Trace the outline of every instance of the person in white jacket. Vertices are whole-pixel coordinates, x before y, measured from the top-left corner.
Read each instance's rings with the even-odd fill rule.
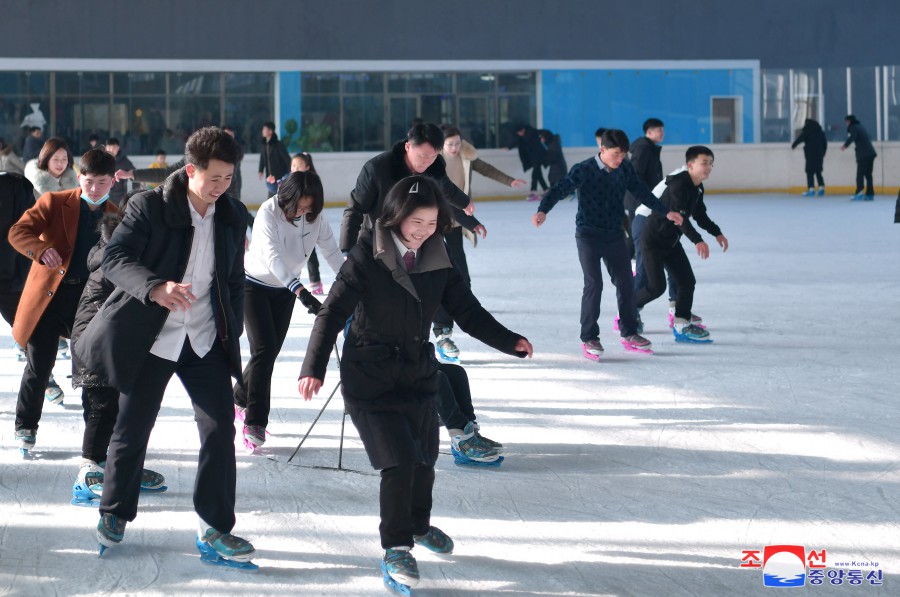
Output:
[[[324,197],[321,179],[313,172],[293,172],[285,179],[274,196],[261,204],[255,219],[252,239],[245,257],[245,290],[244,313],[245,327],[250,347],[250,359],[243,372],[244,385],[236,384],[233,393],[236,416],[244,421],[243,434],[245,446],[252,451],[264,444],[270,409],[271,381],[275,362],[287,334],[295,302],[299,299],[313,313],[320,304],[300,282],[300,274],[314,248],[318,246],[320,253],[336,273],[344,262],[335,240],[333,232],[323,212]]]

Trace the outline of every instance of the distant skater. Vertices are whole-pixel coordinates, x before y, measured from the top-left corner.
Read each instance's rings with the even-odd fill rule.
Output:
[[[857,201],[862,200],[869,201],[874,200],[874,194],[873,175],[874,161],[877,155],[868,132],[855,116],[851,114],[844,117],[847,125],[848,137],[840,150],[844,151],[853,143],[857,165],[856,184],[856,191],[851,200]]]
[[[823,176],[823,168],[824,158],[827,151],[827,139],[821,126],[815,119],[806,119],[803,129],[791,146],[794,150],[799,144],[804,143],[805,168],[808,190],[803,193],[803,197],[825,196],[825,184]],[[814,182],[818,182],[818,192],[814,186]]]

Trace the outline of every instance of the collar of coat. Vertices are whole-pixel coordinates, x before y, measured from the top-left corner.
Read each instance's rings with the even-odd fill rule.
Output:
[[[405,147],[406,141],[402,140],[394,144],[391,150],[393,173],[393,180],[398,181],[416,173],[411,173],[405,158],[406,151]],[[426,171],[420,174],[438,180],[446,176],[446,167],[444,159],[439,153],[434,163],[426,169]],[[442,148],[437,148],[439,152]]]
[[[379,218],[373,231],[373,255],[376,262],[380,262],[391,272],[394,279],[417,299],[419,298],[409,274],[423,273],[452,267],[441,234],[434,234],[426,240],[418,251],[415,263],[412,272],[407,272],[394,242],[388,229],[382,226]]]
[[[181,168],[170,175],[163,184],[152,191],[160,194],[164,207],[164,217],[166,222],[170,227],[180,229],[193,227],[188,202],[188,179],[185,168]],[[227,195],[222,195],[216,202],[215,221],[222,222],[232,225],[241,225],[241,216],[236,208],[232,204],[233,199]]]

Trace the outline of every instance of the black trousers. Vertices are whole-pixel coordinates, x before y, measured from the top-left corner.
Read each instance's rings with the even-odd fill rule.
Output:
[[[166,386],[173,375],[177,374],[192,402],[200,439],[200,447],[193,500],[195,510],[202,520],[220,532],[227,533],[233,529],[235,522],[236,465],[234,446],[234,409],[230,399],[231,383],[226,353],[217,339],[211,350],[201,359],[186,340],[178,360],[173,362],[148,354],[131,392],[120,396],[119,411],[109,448],[100,512],[113,514],[127,522],[136,518],[142,471],[149,438],[159,412]]]
[[[119,392],[112,387],[82,387],[82,396],[83,416],[85,424],[85,431],[83,436],[82,457],[98,463],[105,461],[119,409]]]
[[[607,270],[612,282],[616,287],[620,332],[623,338],[637,333],[637,318],[634,297],[634,286],[630,258],[626,244],[622,238],[612,241],[599,239],[594,235],[576,232],[576,243],[584,279],[580,322],[581,326],[580,339],[584,342],[599,338],[599,320],[603,284],[601,266],[601,261],[605,261]]]
[[[234,403],[247,409],[245,424],[267,427],[271,403],[271,382],[275,363],[282,347],[289,327],[294,305],[297,301],[296,295],[285,288],[270,288],[247,281],[245,285],[244,312],[245,327],[250,348],[250,358],[243,372],[244,386],[235,383],[233,391]]]
[[[824,179],[821,170],[815,172],[806,172],[807,182],[808,188],[814,188],[814,181],[817,180],[819,187],[824,187],[825,185]]]
[[[541,165],[536,165],[532,167],[531,184],[530,191],[536,191],[539,184],[542,190],[547,190],[548,186],[545,180],[543,174]]]
[[[413,535],[425,535],[430,527],[430,516],[432,508],[432,493],[435,477],[434,466],[420,464],[402,464],[381,471],[380,500],[380,523],[379,528],[381,544],[384,549],[401,546],[414,547]]]
[[[640,308],[662,295],[666,288],[666,274],[667,270],[677,286],[677,293],[675,297],[675,317],[691,321],[691,312],[696,281],[688,258],[680,242],[672,246],[661,246],[653,242],[648,234],[643,236],[641,248],[646,279],[646,286],[637,291],[635,298],[636,306]]]
[[[21,290],[10,290],[0,283],[0,316],[11,326],[13,325],[16,313],[22,292]]]
[[[856,193],[859,193],[863,191],[863,185],[865,180],[865,195],[874,195],[873,178],[873,170],[875,157],[870,157],[872,158],[857,159],[856,188]]]
[[[476,420],[472,400],[469,382],[465,369],[458,365],[440,363],[438,374],[438,398],[437,402],[438,414],[444,426],[448,429],[464,429],[469,422]]]
[[[448,254],[456,269],[461,273],[467,284],[471,287],[471,283],[464,246],[464,238],[461,226],[455,226],[451,230],[444,238]],[[434,315],[433,329],[436,336],[440,333],[442,328],[449,328],[452,330],[454,324],[451,315],[440,305]]]
[[[317,283],[321,282],[319,262],[315,248],[314,247],[308,258],[307,267],[310,283]]]
[[[23,374],[17,399],[15,429],[38,429],[44,403],[44,395],[55,361],[60,337],[70,337],[80,296],[85,284],[61,284],[47,307],[29,339],[26,347],[27,363]]]

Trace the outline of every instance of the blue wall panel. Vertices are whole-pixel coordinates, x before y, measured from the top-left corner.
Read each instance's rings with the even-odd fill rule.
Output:
[[[281,122],[277,123],[279,136],[285,143],[286,148],[290,153],[302,149],[295,143],[301,133],[300,128],[302,124],[301,111],[301,72],[293,72],[278,72],[279,88],[280,118]],[[297,124],[297,129],[291,133],[286,125],[287,120],[292,120]]]
[[[548,70],[542,72],[542,108],[543,126],[560,134],[565,146],[589,146],[595,143],[593,134],[597,127],[622,128],[632,139],[643,134],[640,126],[649,117],[659,117],[666,125],[666,144],[711,144],[711,99],[715,96],[738,96],[742,98],[742,143],[753,142],[754,124],[753,69],[662,70],[644,69],[639,70]]]

